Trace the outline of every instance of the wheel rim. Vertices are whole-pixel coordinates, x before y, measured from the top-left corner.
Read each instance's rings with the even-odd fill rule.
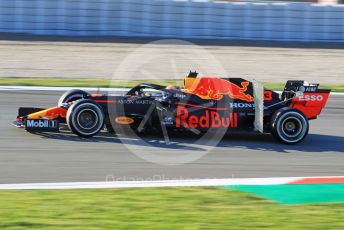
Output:
[[[276,133],[279,139],[286,143],[296,143],[300,141],[307,135],[308,131],[308,123],[305,117],[303,116],[299,113],[295,111],[291,111],[281,115],[278,119],[276,126]]]
[[[98,116],[96,112],[90,109],[83,109],[78,113],[77,120],[79,126],[83,129],[87,130],[92,129],[97,125],[98,121]]]
[[[289,117],[291,118],[286,118],[282,123],[282,130],[283,134],[289,137],[293,138],[298,136],[302,131],[303,127],[302,123],[298,118],[294,117]]]

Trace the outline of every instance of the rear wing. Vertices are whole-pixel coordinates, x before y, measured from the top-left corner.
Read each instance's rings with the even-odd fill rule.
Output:
[[[328,100],[331,90],[327,89],[319,89],[319,84],[311,84],[304,81],[288,81],[285,86],[284,90],[282,94],[282,100],[290,99],[292,100],[289,106],[293,108],[297,109],[304,113],[305,116],[309,119],[315,119],[320,114],[322,110],[325,106]]]

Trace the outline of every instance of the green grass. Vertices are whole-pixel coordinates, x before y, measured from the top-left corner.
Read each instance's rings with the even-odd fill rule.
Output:
[[[0,85],[9,86],[42,86],[65,87],[108,87],[129,88],[143,82],[164,85],[177,85],[182,86],[182,78],[180,81],[172,80],[151,80],[153,79],[145,80],[129,80],[131,81],[123,80],[114,80],[96,79],[73,79],[39,78],[0,78]],[[344,92],[344,84],[339,84],[335,85],[320,85],[321,88],[327,89],[331,89],[335,92]],[[283,90],[284,84],[286,83],[269,83],[264,85],[267,88],[275,90]]]
[[[89,190],[38,190],[20,191],[16,190],[0,191],[0,229],[248,229],[252,228],[285,229],[344,229],[344,203],[296,205],[282,205],[253,196],[247,193],[218,188],[186,188],[160,188]]]

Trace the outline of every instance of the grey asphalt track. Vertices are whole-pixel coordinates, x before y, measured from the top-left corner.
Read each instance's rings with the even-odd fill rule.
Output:
[[[9,125],[16,115],[18,106],[53,106],[60,96],[61,92],[31,91],[0,91],[0,183],[62,182],[120,180],[185,179],[196,178],[264,177],[297,176],[327,176],[344,175],[344,96],[331,96],[327,107],[323,112],[319,119],[311,122],[310,134],[302,144],[292,146],[282,145],[274,141],[269,135],[243,135],[225,138],[205,156],[191,163],[173,166],[161,165],[148,162],[134,154],[120,141],[122,137],[104,133],[92,139],[82,139],[67,132],[55,134],[31,134]],[[176,143],[168,146],[160,141],[151,142],[154,152],[171,156],[176,156],[193,141],[193,137],[175,139]],[[201,144],[192,146],[201,153],[207,147]],[[141,147],[138,142],[137,146],[131,146],[139,151]],[[159,137],[147,137],[151,139],[159,139]],[[135,145],[134,141],[131,145]]]

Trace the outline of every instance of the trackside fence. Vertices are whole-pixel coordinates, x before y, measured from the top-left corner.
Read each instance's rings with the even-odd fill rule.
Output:
[[[206,1],[198,0],[57,0],[0,0],[0,32],[6,32],[27,33],[41,35],[102,36],[168,37],[183,38],[226,39],[250,40],[323,41],[344,42],[344,5],[331,5],[300,3],[267,3]]]

